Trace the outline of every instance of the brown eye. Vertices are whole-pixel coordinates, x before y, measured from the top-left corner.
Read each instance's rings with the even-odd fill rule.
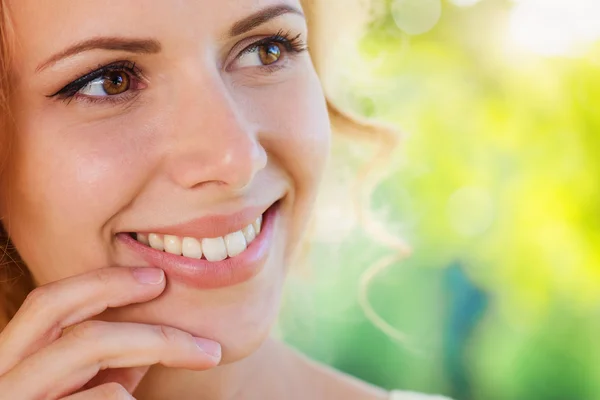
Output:
[[[281,49],[278,44],[274,43],[270,43],[262,46],[258,48],[260,60],[263,65],[270,65],[276,63],[281,57],[282,53]]]
[[[107,95],[112,96],[121,94],[125,92],[130,89],[131,80],[129,76],[126,72],[122,71],[111,71],[106,74],[102,79],[102,87],[104,91]]]

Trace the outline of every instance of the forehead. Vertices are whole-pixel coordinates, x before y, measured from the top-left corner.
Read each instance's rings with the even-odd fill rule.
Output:
[[[26,57],[57,52],[69,45],[91,37],[109,36],[155,37],[163,41],[191,39],[195,40],[223,34],[237,21],[265,7],[283,4],[301,7],[300,0],[50,0],[9,0],[10,15],[14,23],[21,56]]]

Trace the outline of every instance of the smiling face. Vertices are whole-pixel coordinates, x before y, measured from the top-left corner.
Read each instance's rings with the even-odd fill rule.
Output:
[[[15,89],[11,105],[15,114],[15,137],[2,189],[1,215],[13,242],[39,285],[108,266],[158,266],[166,270],[168,283],[165,293],[155,301],[103,314],[105,319],[170,325],[221,342],[225,361],[234,361],[253,351],[268,331],[276,314],[287,261],[308,218],[328,149],[329,126],[323,94],[305,46],[308,33],[298,0],[105,0],[100,3],[90,0],[13,0],[8,2],[18,44],[13,67]],[[261,228],[255,222],[265,212]]]

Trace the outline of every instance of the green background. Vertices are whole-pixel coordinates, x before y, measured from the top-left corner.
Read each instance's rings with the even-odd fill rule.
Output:
[[[392,0],[381,4],[378,15],[358,44],[359,52],[341,73],[336,96],[343,106],[361,115],[393,124],[403,130],[402,143],[390,159],[387,177],[372,191],[370,207],[376,220],[385,224],[387,231],[409,242],[414,254],[402,261],[395,262],[368,279],[372,267],[394,251],[360,225],[350,205],[352,178],[371,155],[368,144],[336,138],[330,172],[325,181],[320,216],[306,261],[290,277],[278,334],[308,355],[380,386],[444,394],[459,400],[600,400],[600,189],[600,139],[600,46],[591,42],[577,53],[546,56],[511,39],[510,26],[516,6],[514,2],[483,0],[468,8],[445,2],[438,23],[425,33],[409,36],[435,12],[435,0],[412,2],[414,19],[410,13],[411,0],[397,0],[407,14],[394,17]],[[359,300],[365,289],[370,306],[394,331],[384,329],[365,314]],[[585,1],[565,3],[564,7],[585,7]]]

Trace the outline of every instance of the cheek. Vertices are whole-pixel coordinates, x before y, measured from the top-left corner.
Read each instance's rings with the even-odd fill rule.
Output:
[[[317,76],[312,69],[308,70],[300,79],[294,79],[279,88],[277,92],[270,92],[262,96],[254,96],[250,115],[254,116],[254,123],[261,128],[261,143],[267,150],[272,162],[284,171],[291,183],[289,196],[292,209],[290,214],[291,229],[286,254],[291,256],[295,247],[299,242],[310,216],[317,192],[329,153],[331,136],[330,123],[323,91]]]
[[[132,130],[132,124],[125,124],[117,118],[109,123],[80,125],[69,125],[65,114],[36,112],[37,118],[28,118],[24,115],[18,122],[19,129],[12,165],[7,212],[10,216],[10,234],[22,257],[39,280],[53,280],[92,268],[107,265],[107,251],[102,246],[111,232],[107,231],[105,223],[129,203],[136,189],[135,183],[143,181],[144,166],[149,162],[147,147],[152,145],[152,132],[143,133],[144,141],[130,139],[141,132]],[[78,265],[69,270],[58,265],[69,260],[76,260]]]
[[[330,125],[325,100],[318,78],[312,69],[308,69],[303,75],[261,96],[255,96],[249,109],[253,119],[253,123],[261,127],[261,143],[266,148],[271,157],[290,177],[293,181],[293,185],[298,195],[302,193],[313,195],[319,183],[330,148]]]
[[[39,194],[28,196],[30,201],[44,203],[49,207],[42,214],[50,214],[78,215],[84,225],[97,218],[98,214],[104,214],[110,210],[114,210],[123,196],[124,182],[130,183],[135,182],[139,171],[143,171],[143,162],[144,146],[127,139],[137,132],[132,132],[117,123],[68,129],[68,132],[52,132],[50,125],[35,127],[31,130],[24,132],[23,144],[20,149],[20,163],[19,184],[30,192]]]

